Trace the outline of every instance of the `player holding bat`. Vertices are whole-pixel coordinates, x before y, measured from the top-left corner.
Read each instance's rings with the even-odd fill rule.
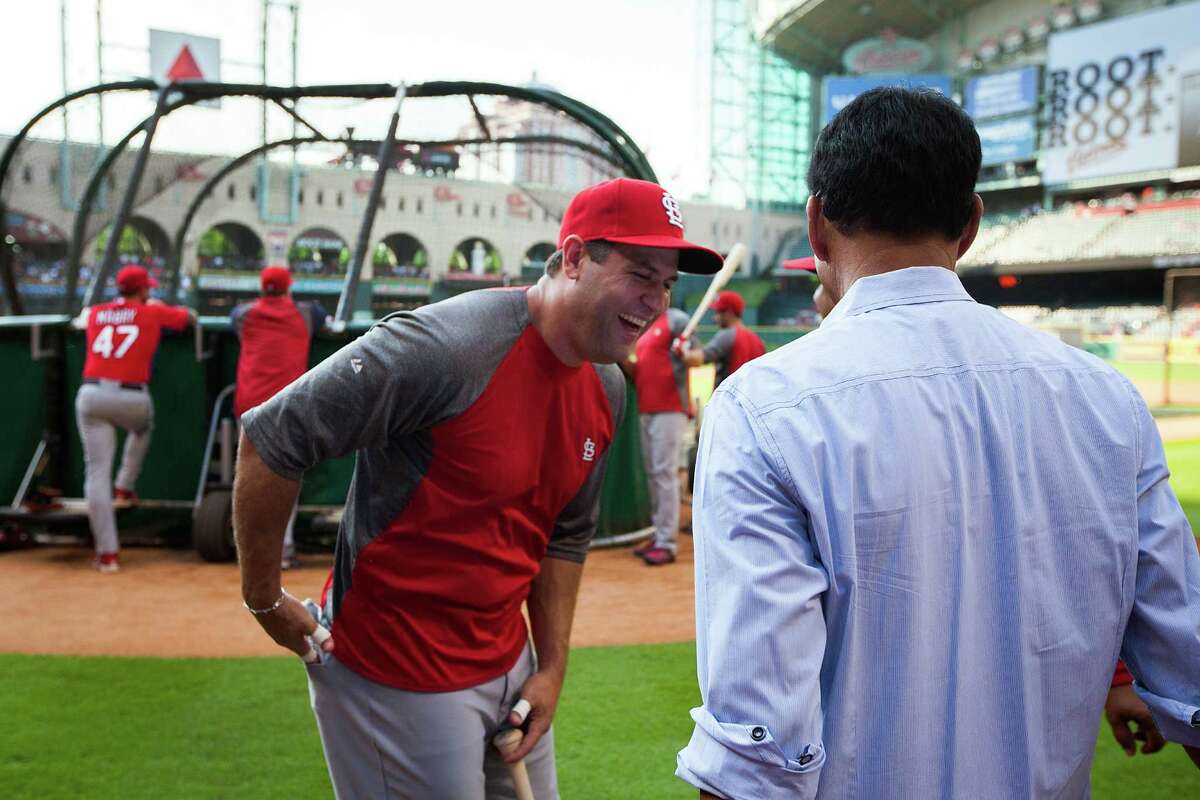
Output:
[[[342,798],[512,798],[515,788],[506,765],[524,760],[534,797],[557,798],[551,724],[566,670],[569,637],[586,548],[594,532],[606,456],[624,411],[625,382],[613,363],[624,360],[645,328],[665,310],[678,270],[712,274],[721,266],[718,254],[685,241],[678,203],[661,186],[620,178],[577,194],[564,215],[558,245],[537,285],[524,289],[473,292],[386,319],[263,404],[245,414],[233,504],[245,604],[274,641],[306,658],[312,700],[335,793]],[[281,540],[303,472],[323,460],[356,452],[355,473],[342,521],[330,589],[311,612],[280,588]],[[488,741],[504,727],[524,727],[523,742],[502,756]],[[520,611],[528,604],[529,628]]]

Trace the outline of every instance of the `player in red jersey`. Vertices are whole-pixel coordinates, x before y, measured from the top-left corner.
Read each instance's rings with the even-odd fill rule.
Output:
[[[326,325],[326,311],[318,302],[294,302],[290,289],[292,282],[291,274],[285,266],[267,266],[260,275],[261,296],[258,300],[237,305],[231,313],[232,327],[240,342],[234,410],[238,419],[246,411],[266,401],[307,371],[312,336]],[[294,542],[295,506],[285,533],[282,558],[283,570],[298,566]]]
[[[676,560],[680,507],[679,454],[688,419],[693,415],[690,397],[689,370],[671,344],[687,327],[688,315],[678,308],[670,308],[651,324],[637,342],[635,349],[636,360],[627,360],[619,366],[634,383],[637,395],[641,447],[652,507],[651,516],[654,531],[649,540],[631,552],[650,566],[660,566],[672,563]]]
[[[697,367],[707,363],[716,363],[716,372],[714,388],[747,362],[764,354],[765,346],[760,337],[743,324],[742,319],[745,304],[743,298],[734,291],[722,291],[711,306],[721,330],[703,347],[682,350],[684,362],[690,367]]]
[[[116,300],[86,309],[87,347],[82,383],[76,398],[77,423],[84,450],[86,473],[84,491],[96,553],[94,564],[102,573],[119,571],[118,540],[113,506],[127,506],[136,501],[135,485],[150,442],[153,423],[153,404],[148,389],[152,363],[163,329],[182,330],[196,319],[195,311],[150,300],[150,290],[158,284],[141,265],[129,265],[117,272],[116,285],[120,296]],[[118,426],[128,432],[115,485],[115,503],[112,472]]]
[[[528,725],[524,742],[507,760],[525,759],[538,800],[558,798],[551,724],[564,678],[574,608],[587,546],[596,528],[605,460],[625,406],[625,381],[614,363],[625,359],[642,332],[667,308],[678,270],[713,274],[723,262],[718,254],[685,241],[679,204],[661,186],[623,178],[583,190],[568,206],[546,273],[533,288],[474,291],[409,312],[395,313],[243,417],[233,508],[245,604],[274,641],[307,658],[310,695],[337,797],[512,798],[513,786],[499,754],[486,744],[502,725]],[[355,471],[339,533],[332,584],[315,615],[281,589],[280,543],[303,472],[321,461],[355,452]]]

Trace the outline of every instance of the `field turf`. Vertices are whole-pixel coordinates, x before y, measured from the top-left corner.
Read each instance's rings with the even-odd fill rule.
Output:
[[[6,733],[0,737],[0,783],[8,800],[55,798],[307,798],[332,796],[309,706],[302,666],[288,658],[187,660],[132,658],[74,658],[6,655],[0,658],[0,708]],[[686,742],[692,726],[686,711],[699,701],[694,682],[694,650],[691,644],[579,649],[574,653],[556,727],[560,788],[565,800],[631,798],[647,799],[696,797],[689,787],[672,777],[675,754]],[[1093,772],[1094,798],[1126,799],[1198,796],[1200,775],[1177,745],[1151,757],[1125,758],[1106,728],[1100,729]]]
[[[0,655],[0,785],[7,800],[55,798],[302,798],[331,796],[301,665],[292,658],[181,659],[64,657]],[[692,644],[582,648],[574,651],[556,725],[560,788],[565,800],[636,798],[643,800],[696,797],[689,787],[672,777],[675,754],[686,742],[692,726],[686,711],[698,703]],[[1155,756],[1127,758],[1114,742],[1106,725],[1099,725],[1093,776],[1094,798],[1120,800],[1200,796],[1200,774],[1175,744]],[[1199,441],[1168,445],[1173,484],[1195,527],[1200,523],[1200,445]]]

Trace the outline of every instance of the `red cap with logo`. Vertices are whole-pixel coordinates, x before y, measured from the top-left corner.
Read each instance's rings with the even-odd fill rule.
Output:
[[[816,272],[817,269],[815,256],[788,260],[782,262],[783,269],[805,270],[803,271]]]
[[[667,191],[655,183],[627,178],[618,178],[584,189],[573,198],[563,217],[558,243],[560,249],[567,236],[576,235],[585,241],[602,240],[639,246],[679,250],[679,271],[700,274],[714,274],[720,270],[724,260],[718,253],[685,240],[682,215],[678,201]]]
[[[723,291],[718,294],[716,299],[711,306],[712,310],[724,312],[728,311],[734,313],[740,317],[743,315],[745,303],[742,297],[734,291]]]
[[[261,271],[260,276],[260,285],[263,290],[271,289],[280,292],[286,291],[292,285],[292,279],[288,268],[283,266],[268,266]]]
[[[118,271],[115,280],[118,291],[123,292],[133,292],[148,288],[158,287],[158,283],[143,266],[134,264],[124,267]]]

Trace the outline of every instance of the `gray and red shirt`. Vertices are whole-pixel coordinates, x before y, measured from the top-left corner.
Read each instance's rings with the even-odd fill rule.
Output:
[[[624,409],[624,378],[614,365],[567,366],[558,360],[530,321],[525,290],[484,290],[390,316],[241,419],[247,434],[270,469],[294,480],[318,462],[356,451],[356,464],[339,533],[331,590],[323,603],[332,620],[339,660],[367,679],[405,690],[439,692],[469,688],[505,673],[518,659],[529,635],[520,609],[545,556],[582,562],[595,529],[606,456]]]
[[[764,354],[766,350],[762,339],[755,333],[742,325],[736,324],[719,330],[703,349],[705,363],[714,363],[716,367],[714,387],[718,386],[744,364]]]

